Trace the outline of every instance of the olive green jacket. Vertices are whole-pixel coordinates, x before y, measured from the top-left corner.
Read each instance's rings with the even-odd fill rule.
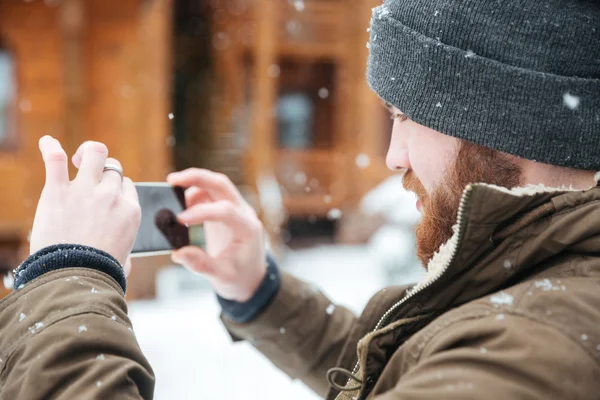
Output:
[[[127,307],[121,286],[105,273],[85,268],[69,268],[49,272],[32,281],[0,302],[0,400],[75,399],[153,399],[154,377],[150,366],[140,350],[127,315]]]
[[[469,185],[463,196],[454,235],[429,262],[426,280],[410,288],[386,288],[375,295],[358,318],[342,307],[336,307],[333,313],[326,312],[331,302],[324,295],[289,275],[283,274],[280,290],[270,305],[253,321],[241,325],[221,317],[234,339],[246,339],[290,376],[300,379],[327,399],[371,399],[375,400],[418,399],[598,399],[600,389],[600,187],[584,191],[551,190],[539,186],[509,190],[486,185]]]

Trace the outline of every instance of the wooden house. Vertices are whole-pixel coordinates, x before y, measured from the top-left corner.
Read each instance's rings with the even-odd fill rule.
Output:
[[[331,209],[351,210],[363,194],[388,175],[383,162],[390,123],[377,97],[367,88],[365,77],[367,29],[372,9],[379,0],[0,0],[0,269],[11,269],[28,254],[28,235],[44,180],[44,169],[37,147],[38,138],[49,133],[60,140],[71,155],[84,140],[98,140],[107,144],[112,155],[122,161],[126,174],[136,181],[162,181],[169,171],[193,166],[208,167],[226,174],[250,196],[259,199],[254,204],[269,210],[261,192],[264,182],[274,182],[289,217],[326,217]],[[146,279],[147,270],[134,273],[133,281]],[[158,268],[165,260],[144,262]]]

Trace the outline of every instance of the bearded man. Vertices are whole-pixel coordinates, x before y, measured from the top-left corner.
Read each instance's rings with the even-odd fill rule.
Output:
[[[412,286],[387,288],[375,295],[358,318],[341,306],[327,314],[330,300],[306,284],[278,270],[272,259],[263,266],[262,233],[256,218],[230,183],[205,171],[185,171],[168,178],[172,184],[191,186],[190,208],[181,218],[187,223],[207,222],[208,253],[189,247],[174,254],[175,260],[209,276],[224,308],[222,319],[235,340],[248,340],[288,375],[300,379],[327,399],[502,399],[597,398],[600,388],[600,194],[593,173],[600,168],[600,4],[589,1],[545,0],[541,2],[507,1],[388,0],[373,11],[367,79],[372,89],[386,102],[395,120],[386,164],[392,169],[405,172],[404,187],[416,193],[423,220],[416,229],[418,255],[427,271],[424,280]],[[227,225],[232,235],[218,235]]]
[[[223,308],[222,320],[235,340],[247,340],[293,378],[298,378],[327,399],[597,399],[600,392],[600,191],[593,173],[600,167],[600,3],[589,0],[496,1],[488,0],[388,0],[373,13],[367,79],[373,90],[387,103],[395,119],[387,160],[389,168],[405,172],[405,187],[417,193],[423,218],[416,230],[418,255],[428,273],[422,281],[409,287],[388,287],[375,295],[358,318],[342,306],[332,310],[329,298],[279,269],[264,249],[264,230],[255,213],[228,179],[210,171],[193,169],[169,175],[169,184],[185,186],[188,209],[177,217],[184,224],[204,224],[208,248],[185,247],[172,255],[174,260],[209,278]],[[5,398],[47,398],[66,393],[72,398],[101,389],[105,398],[152,398],[153,376],[131,333],[124,329],[129,323],[124,302],[125,277],[118,265],[123,263],[136,235],[126,229],[140,222],[135,198],[112,168],[103,167],[107,150],[93,143],[76,160],[81,176],[69,186],[64,152],[56,141],[46,138],[40,142],[48,173],[47,187],[38,207],[32,242],[32,256],[17,270],[17,287],[25,286],[1,304],[1,381]],[[107,188],[121,188],[119,201],[105,202]],[[82,216],[61,220],[50,212],[63,204],[64,214]],[[36,374],[40,366],[62,366],[52,374]],[[72,284],[74,271],[87,286]],[[19,325],[16,316],[35,322]]]

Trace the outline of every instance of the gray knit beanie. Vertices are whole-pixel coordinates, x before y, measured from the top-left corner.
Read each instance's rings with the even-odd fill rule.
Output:
[[[524,158],[550,164],[585,169],[600,170],[600,0],[386,0],[383,5],[373,9],[367,77],[369,85],[383,99],[398,108],[412,120],[442,133]]]

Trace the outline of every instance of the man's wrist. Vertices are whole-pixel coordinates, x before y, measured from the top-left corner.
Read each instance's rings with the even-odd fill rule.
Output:
[[[72,244],[60,244],[46,247],[31,255],[14,271],[15,276],[14,285],[14,289],[18,290],[31,281],[51,271],[68,268],[85,268],[94,269],[105,273],[113,278],[121,287],[125,294],[126,288],[126,278],[122,267],[116,259],[106,252],[87,246]]]
[[[279,289],[281,277],[279,269],[276,262],[272,256],[267,253],[267,268],[266,273],[261,283],[252,297],[247,302],[239,302],[225,299],[217,295],[217,298],[222,308],[223,314],[234,322],[239,323],[243,323],[248,322],[256,318],[272,301]]]

